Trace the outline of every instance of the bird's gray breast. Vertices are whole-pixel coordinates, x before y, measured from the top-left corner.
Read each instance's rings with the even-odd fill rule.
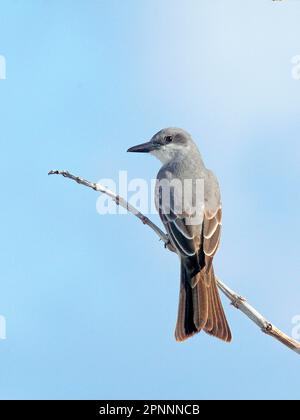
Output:
[[[206,173],[203,167],[195,167],[185,162],[176,162],[176,161],[166,165],[164,165],[158,173],[156,182],[155,193],[155,202],[157,210],[160,211],[168,206],[165,204],[170,204],[171,208],[175,211],[177,215],[190,215],[194,212],[196,207],[199,213],[203,212],[205,201],[205,187]],[[168,196],[170,196],[169,201],[171,202],[166,203]]]

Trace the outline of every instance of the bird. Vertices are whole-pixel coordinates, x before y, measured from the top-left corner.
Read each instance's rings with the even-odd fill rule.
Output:
[[[160,160],[162,166],[157,174],[155,192],[155,202],[157,210],[167,233],[170,244],[177,254],[180,260],[180,286],[178,312],[175,333],[175,340],[181,342],[202,331],[226,342],[231,342],[232,336],[223,308],[218,290],[216,277],[214,271],[213,260],[220,243],[222,220],[222,207],[219,183],[213,172],[206,168],[199,150],[191,135],[183,129],[170,127],[160,130],[148,142],[128,148],[128,152],[141,153],[148,153]],[[164,180],[169,186],[169,200],[163,190]],[[202,195],[198,192],[202,189]]]

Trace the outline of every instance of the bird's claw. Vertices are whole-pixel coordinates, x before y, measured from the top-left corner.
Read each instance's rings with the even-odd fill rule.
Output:
[[[169,235],[167,235],[167,241],[164,242],[164,248],[169,250],[175,252],[175,249],[169,237]]]

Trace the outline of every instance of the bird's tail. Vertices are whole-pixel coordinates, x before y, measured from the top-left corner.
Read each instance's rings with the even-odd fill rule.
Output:
[[[175,335],[177,341],[182,341],[199,332],[203,329],[205,332],[226,342],[230,342],[232,338],[231,332],[223,309],[218,290],[215,276],[212,266],[209,272],[205,272],[205,269],[196,275],[198,278],[191,279],[183,263],[181,265],[181,279],[179,303],[178,316]]]

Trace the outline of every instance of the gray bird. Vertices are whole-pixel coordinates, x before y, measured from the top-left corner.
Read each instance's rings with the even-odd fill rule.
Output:
[[[214,174],[205,167],[200,153],[190,134],[180,128],[168,128],[160,131],[152,137],[151,141],[129,148],[128,152],[150,153],[160,160],[163,165],[157,174],[156,195],[156,206],[169,237],[170,243],[180,258],[181,266],[181,278],[178,315],[175,336],[177,341],[182,341],[203,330],[207,333],[230,343],[232,337],[221,302],[218,290],[212,262],[218,248],[220,240],[222,212],[219,184]],[[167,200],[162,187],[165,180],[172,184],[169,190],[169,199]],[[203,194],[196,194],[199,185],[203,185]],[[196,215],[197,209],[201,209],[202,213],[200,218]],[[179,180],[179,184],[172,183]],[[187,180],[191,181],[186,185]],[[182,187],[180,192],[180,182]]]

